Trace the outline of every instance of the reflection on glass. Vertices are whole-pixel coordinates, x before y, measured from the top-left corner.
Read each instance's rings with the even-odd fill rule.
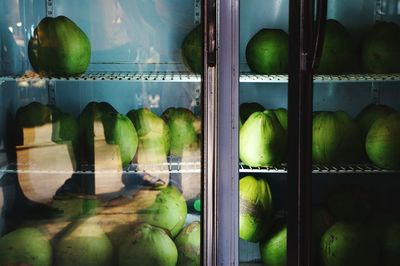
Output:
[[[200,266],[201,170],[201,105],[202,87],[199,67],[202,63],[202,44],[198,12],[191,1],[100,0],[96,1],[29,1],[5,0],[0,11],[1,73],[5,79],[0,81],[0,143],[1,147],[0,184],[0,205],[2,209],[0,225],[0,265],[28,264],[53,265],[187,265],[190,261]],[[196,63],[196,74],[183,64],[185,60]],[[186,38],[194,28],[195,36]],[[183,60],[183,50],[190,52]]]

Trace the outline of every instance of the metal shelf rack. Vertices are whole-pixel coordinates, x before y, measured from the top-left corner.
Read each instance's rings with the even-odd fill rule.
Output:
[[[343,174],[347,173],[352,174],[381,173],[400,173],[400,170],[395,170],[383,169],[373,165],[369,163],[360,163],[356,164],[313,164],[313,174]],[[281,164],[280,166],[270,167],[252,167],[239,163],[239,173],[268,173],[272,174],[287,173],[287,164]]]
[[[175,174],[182,173],[180,174],[189,173],[201,173],[201,162],[177,162],[169,161],[171,162],[156,164],[142,164],[138,165],[133,163],[128,166],[120,171],[111,170],[93,171],[93,166],[85,165],[80,170],[74,171],[50,170],[46,170],[36,169],[32,167],[28,170],[24,170],[18,169],[19,165],[15,163],[11,163],[0,168],[0,176],[7,174],[22,174],[22,173],[39,174],[88,174],[88,175],[97,173],[102,174],[112,173],[129,174],[162,174],[166,173]]]
[[[400,81],[400,73],[393,74],[355,74],[333,75],[314,75],[314,83],[330,83],[335,82],[339,83],[354,82],[366,82],[364,83],[373,82],[391,82]],[[240,82],[243,83],[288,83],[288,75],[262,75],[256,74],[249,72],[242,72],[240,75]]]
[[[42,82],[49,81],[57,82],[58,81],[77,81],[81,82],[90,81],[112,81],[145,82],[200,82],[201,78],[200,75],[185,71],[176,71],[171,72],[167,71],[147,72],[131,72],[109,71],[89,71],[77,76],[71,77],[42,77],[34,72],[27,72],[26,74],[19,76],[6,76],[2,78],[5,81],[12,81],[30,83]]]
[[[88,71],[83,74],[73,77],[41,77],[34,72],[28,72],[20,76],[6,76],[0,78],[4,81],[28,82],[32,83],[42,81],[112,81],[148,82],[201,82],[201,75],[186,71],[103,71]],[[313,80],[317,83],[346,82],[396,82],[400,81],[400,73],[393,74],[356,74],[334,75],[315,75]],[[241,72],[240,77],[240,83],[288,83],[288,75],[261,75],[248,72]]]

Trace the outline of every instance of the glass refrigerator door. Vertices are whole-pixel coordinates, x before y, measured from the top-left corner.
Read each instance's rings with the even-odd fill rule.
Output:
[[[239,265],[285,265],[286,261],[287,168],[287,128],[288,116],[287,112],[288,104],[289,36],[289,1],[240,1],[240,35],[239,58],[240,67],[239,100],[239,160]]]
[[[84,1],[72,0],[43,1],[5,0],[0,3],[0,150],[0,198],[1,208],[0,231],[0,265],[177,265],[200,265],[203,260],[202,224],[203,212],[202,200],[204,179],[207,173],[202,162],[208,159],[202,144],[212,135],[203,133],[204,123],[204,98],[208,91],[207,83],[203,83],[203,32],[201,15],[205,9],[201,1],[117,0]]]
[[[400,117],[399,113],[400,107],[400,17],[399,2],[395,0],[371,1],[328,1],[327,17],[321,61],[314,74],[312,140],[313,173],[312,178],[312,222],[310,235],[311,243],[311,265],[400,265],[399,249],[400,235],[399,209],[398,205],[400,192],[400,141]]]

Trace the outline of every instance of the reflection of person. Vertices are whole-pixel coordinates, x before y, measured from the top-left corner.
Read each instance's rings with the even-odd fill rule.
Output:
[[[93,2],[93,4],[88,7],[90,11],[91,15],[91,19],[94,20],[90,25],[90,36],[92,48],[93,51],[106,50],[122,46],[129,43],[128,30],[128,25],[125,24],[126,16],[124,11],[121,7],[117,1],[100,0]],[[104,37],[104,39],[99,39],[100,36]]]
[[[169,63],[179,61],[179,50],[182,39],[184,35],[193,24],[193,2],[187,1],[177,4],[171,1],[159,0],[139,0],[135,1],[127,0],[112,1],[104,0],[100,0],[91,5],[89,11],[95,23],[91,23],[90,38],[92,41],[92,48],[94,53],[98,52],[98,57],[103,58],[105,55],[104,50],[113,50],[113,56],[117,52],[117,57],[112,57],[110,52],[109,57],[104,59],[133,63]]]

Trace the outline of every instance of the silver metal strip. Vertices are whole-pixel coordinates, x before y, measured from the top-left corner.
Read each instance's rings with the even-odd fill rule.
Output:
[[[217,61],[221,66],[218,70],[218,126],[217,175],[217,201],[216,205],[217,225],[217,265],[239,265],[239,171],[238,166],[239,142],[238,131],[239,123],[239,55],[239,0],[227,0],[225,1],[218,1],[219,16],[217,20],[219,22],[218,26],[220,30],[218,38],[217,46],[219,50]]]
[[[203,214],[204,229],[203,240],[203,265],[216,265],[216,257],[217,251],[216,247],[217,239],[216,216],[217,216],[215,204],[216,192],[216,182],[218,178],[216,171],[216,164],[217,156],[216,158],[217,136],[216,127],[217,123],[216,118],[216,103],[215,80],[215,68],[208,68],[207,80],[204,80],[205,85],[204,113],[203,111],[204,119],[204,133],[205,131],[204,144],[204,170],[203,203],[204,201]]]

